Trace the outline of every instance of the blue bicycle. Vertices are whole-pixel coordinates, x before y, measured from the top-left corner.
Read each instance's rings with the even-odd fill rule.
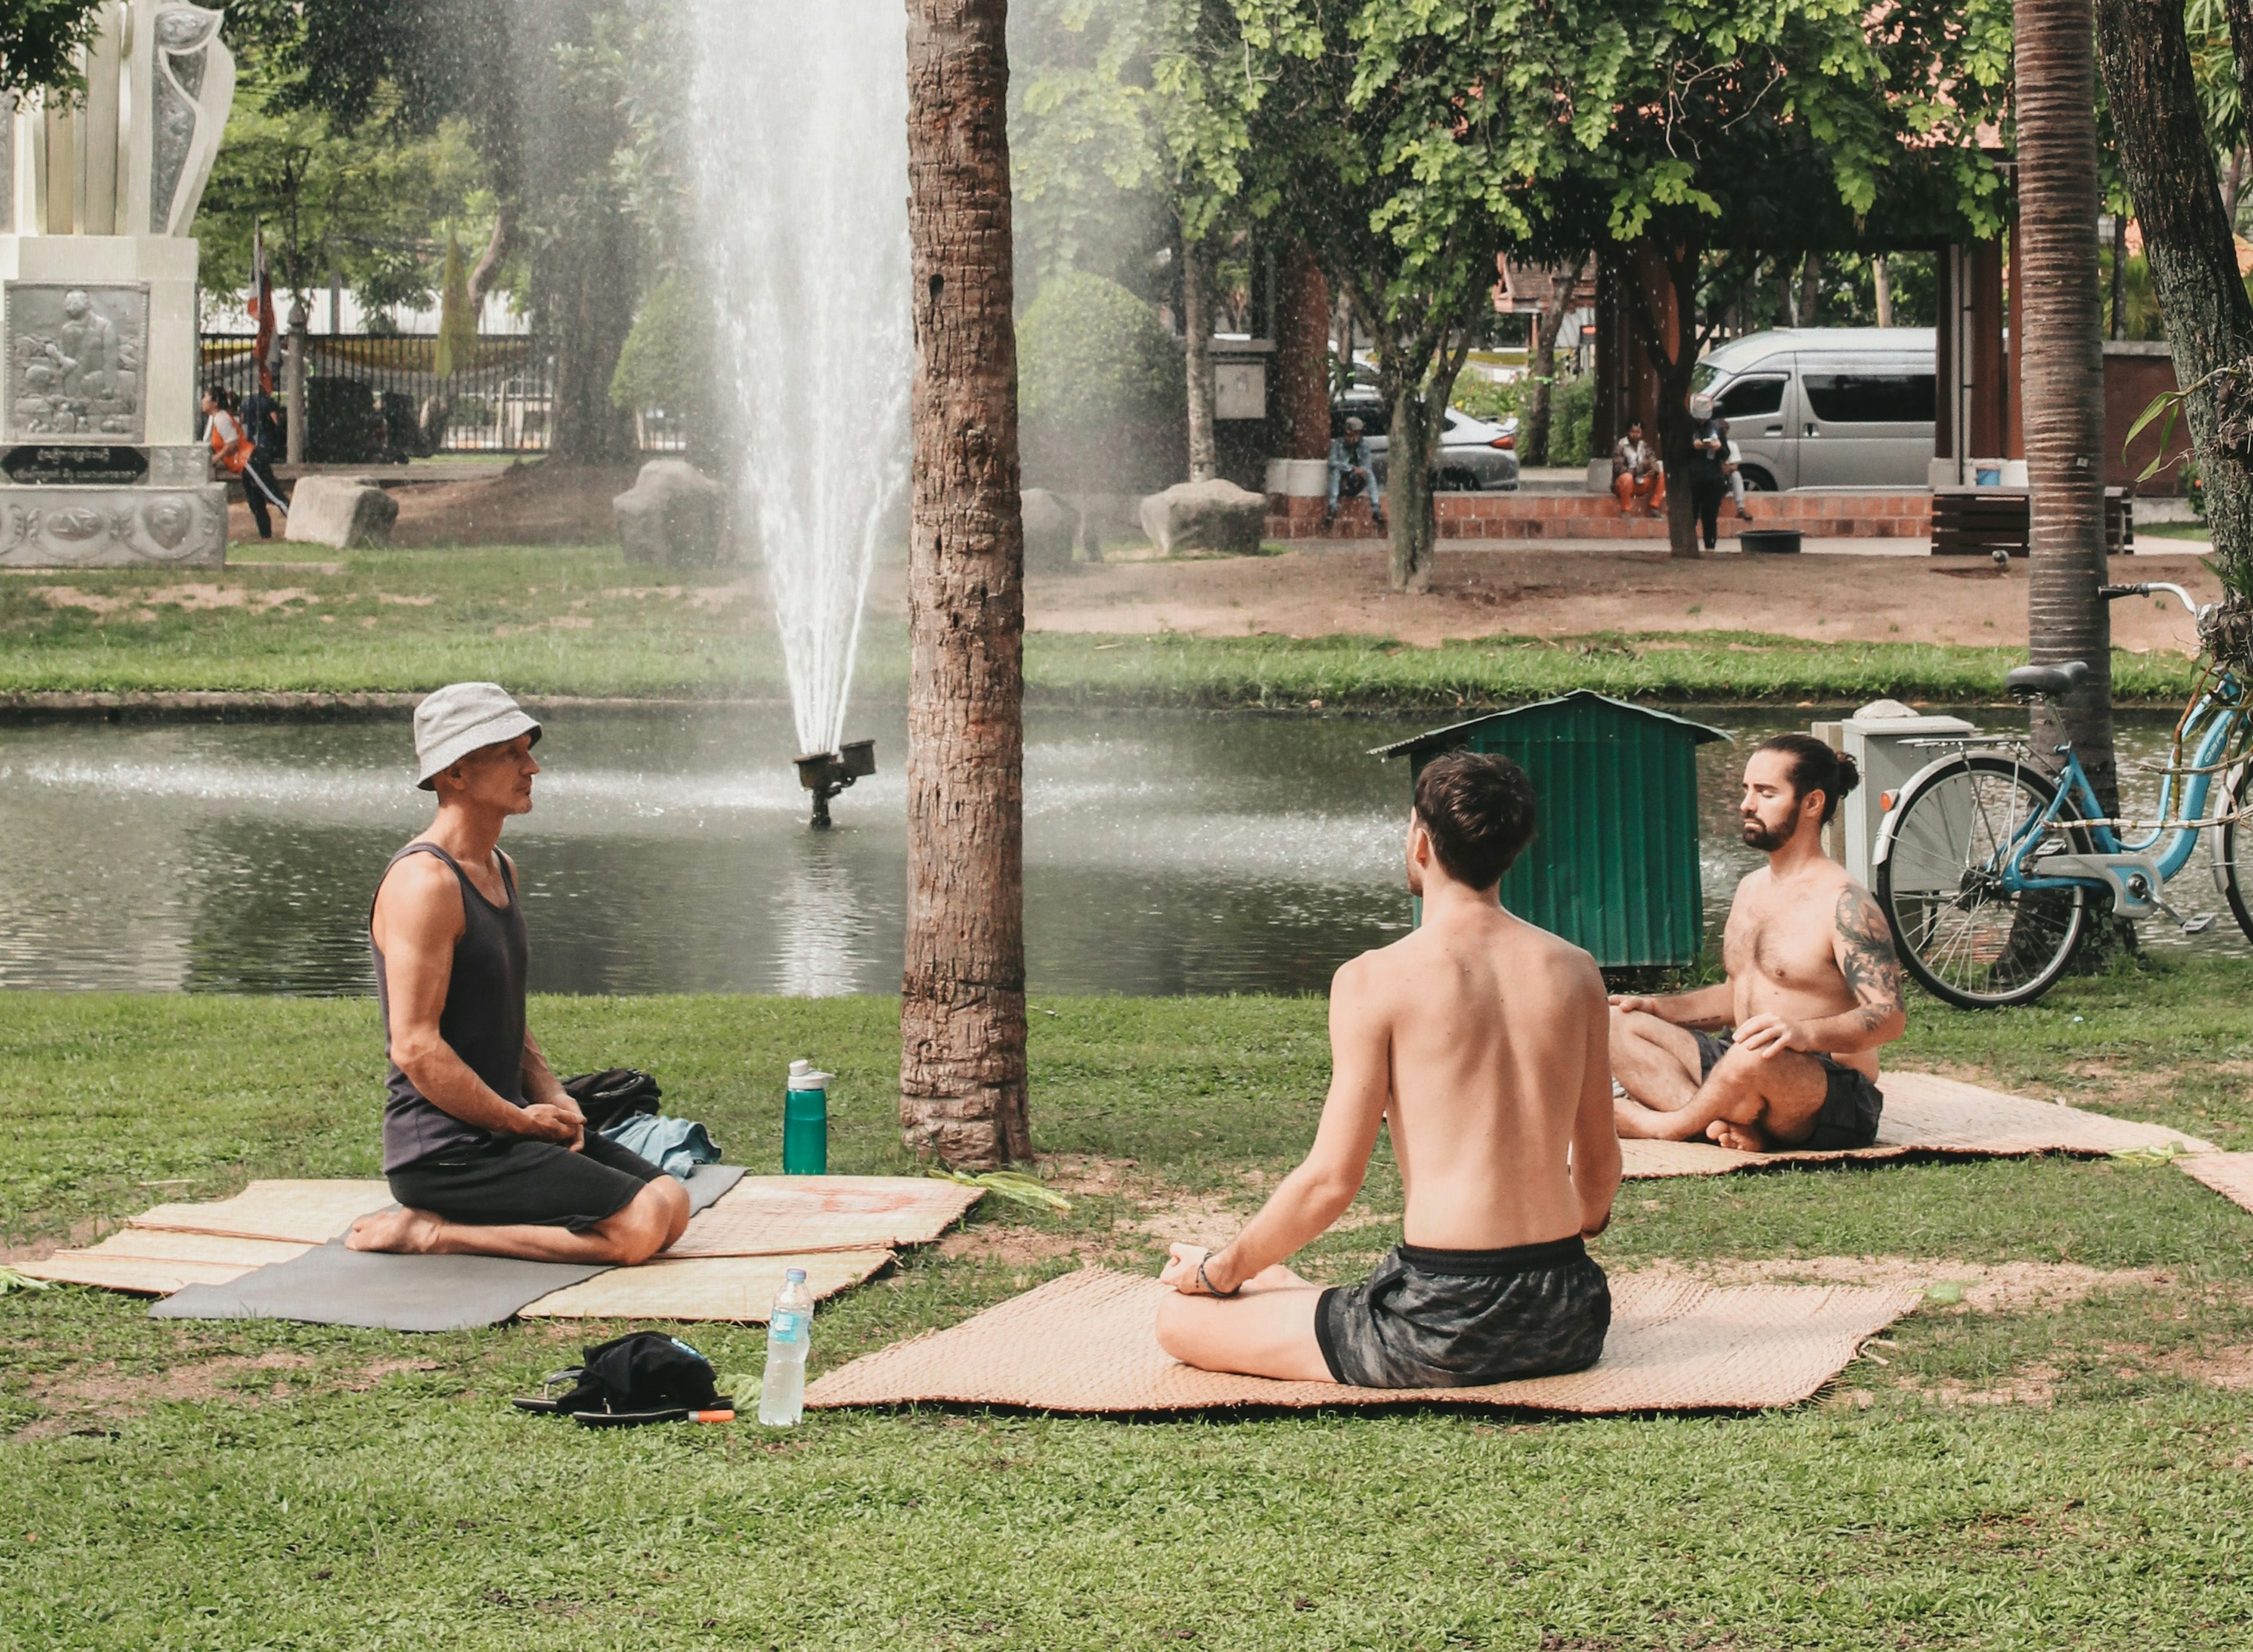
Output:
[[[2244,610],[2196,604],[2179,585],[2157,582],[2102,588],[2105,599],[2167,592],[2197,617],[2207,669],[2176,728],[2170,759],[2162,770],[2155,819],[2108,818],[2070,742],[2056,747],[2054,766],[2025,743],[1984,743],[1984,735],[1927,743],[1956,748],[1916,773],[1889,802],[1873,859],[1877,900],[1887,915],[1900,958],[1927,991],[1964,1008],[2032,1002],[2065,972],[2093,918],[2106,912],[2134,919],[2162,913],[2192,934],[2211,926],[2214,916],[2186,917],[2165,900],[2165,886],[2187,866],[2203,832],[2220,832],[2213,875],[2240,927],[2253,938],[2253,919],[2236,851],[2253,844],[2253,768],[2247,761],[2253,722],[2245,680],[2234,662],[2247,659]],[[2085,663],[2012,669],[2004,687],[2024,704],[2066,693],[2087,680]]]

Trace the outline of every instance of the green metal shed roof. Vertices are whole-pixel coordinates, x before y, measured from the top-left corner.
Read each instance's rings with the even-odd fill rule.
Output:
[[[1538,823],[1535,838],[1503,880],[1500,898],[1511,911],[1587,949],[1605,966],[1678,966],[1695,961],[1702,941],[1703,910],[1695,748],[1729,735],[1683,718],[1584,690],[1471,720],[1375,749],[1375,756],[1407,756],[1418,774],[1428,761],[1458,747],[1504,755],[1524,767],[1536,791]]]
[[[1552,708],[1569,706],[1578,702],[1592,702],[1690,730],[1694,745],[1733,739],[1724,731],[1671,714],[1582,689],[1549,700],[1510,708],[1371,749],[1369,755],[1387,759],[1398,756],[1422,756],[1466,744],[1473,731],[1500,721]]]

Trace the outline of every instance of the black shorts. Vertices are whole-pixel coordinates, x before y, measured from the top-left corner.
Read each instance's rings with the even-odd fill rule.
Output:
[[[557,1225],[575,1232],[587,1230],[627,1207],[646,1184],[664,1174],[657,1166],[595,1133],[587,1134],[582,1151],[574,1152],[556,1144],[524,1138],[503,1138],[485,1147],[445,1151],[388,1173],[391,1194],[405,1207],[429,1212],[447,1221],[472,1225]]]
[[[1875,1141],[1883,1104],[1882,1093],[1866,1074],[1841,1063],[1824,1053],[1812,1056],[1824,1068],[1827,1091],[1809,1139],[1784,1145],[1792,1149],[1836,1151],[1871,1147]],[[1732,1034],[1713,1035],[1691,1029],[1699,1049],[1701,1084],[1733,1043]]]
[[[1353,1386],[1399,1389],[1461,1387],[1583,1370],[1597,1363],[1612,1314],[1607,1279],[1578,1237],[1503,1250],[1462,1251],[1396,1246],[1363,1284],[1323,1291],[1315,1316],[1317,1342],[1334,1381]]]

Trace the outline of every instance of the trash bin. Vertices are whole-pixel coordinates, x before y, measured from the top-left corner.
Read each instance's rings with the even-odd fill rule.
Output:
[[[1606,968],[1680,967],[1695,962],[1702,945],[1703,904],[1695,753],[1698,745],[1730,736],[1686,719],[1585,691],[1493,714],[1377,749],[1371,756],[1409,758],[1412,778],[1433,756],[1461,748],[1507,756],[1526,770],[1538,798],[1536,838],[1502,882],[1501,898],[1510,911],[1585,948]]]
[[[1924,714],[1897,701],[1883,700],[1863,706],[1845,720],[1813,724],[1812,735],[1856,760],[1861,783],[1844,801],[1826,833],[1825,848],[1865,888],[1873,887],[1872,859],[1884,818],[1886,796],[1897,793],[1906,781],[1950,748],[1929,742],[1977,735],[1976,726],[1962,718],[1945,714]]]

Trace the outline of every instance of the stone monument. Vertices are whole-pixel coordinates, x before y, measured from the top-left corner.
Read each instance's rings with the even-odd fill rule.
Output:
[[[213,481],[207,448],[199,441],[198,244],[188,235],[227,121],[234,87],[234,60],[218,36],[224,12],[166,0],[111,0],[83,60],[87,91],[77,105],[57,95],[0,105],[0,567],[220,565],[227,537],[226,488]]]

